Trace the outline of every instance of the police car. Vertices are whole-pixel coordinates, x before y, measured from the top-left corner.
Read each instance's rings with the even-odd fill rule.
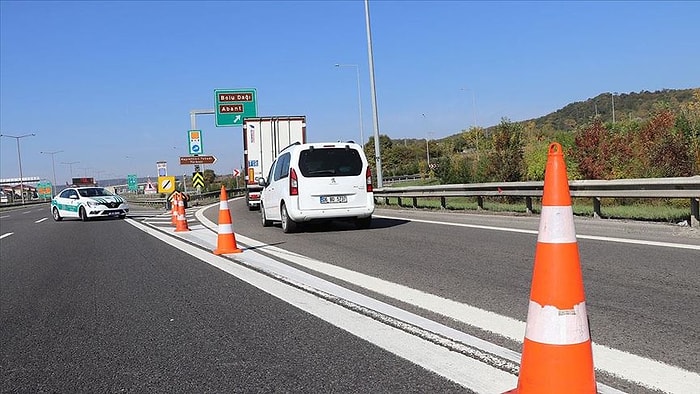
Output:
[[[78,218],[84,221],[100,217],[112,217],[125,218],[129,210],[129,205],[125,199],[101,187],[70,187],[65,189],[51,200],[51,212],[54,220],[59,221],[65,218]]]

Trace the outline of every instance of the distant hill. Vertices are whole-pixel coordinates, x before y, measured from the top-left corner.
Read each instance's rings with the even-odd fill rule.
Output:
[[[611,93],[602,93],[595,97],[583,101],[571,103],[553,113],[537,118],[518,123],[525,123],[534,122],[537,129],[547,129],[561,131],[571,131],[580,126],[590,123],[596,116],[600,116],[603,122],[613,122],[613,98],[615,121],[643,119],[647,119],[651,113],[660,108],[665,106],[674,111],[679,109],[681,105],[692,101],[695,88],[678,90],[666,89],[654,92],[644,91],[637,93],[621,93],[612,95]]]

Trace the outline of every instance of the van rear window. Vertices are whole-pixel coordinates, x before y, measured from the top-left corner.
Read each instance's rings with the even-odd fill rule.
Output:
[[[358,151],[354,149],[336,148],[316,148],[300,151],[299,168],[304,177],[347,176],[356,176],[361,174],[363,166],[362,160]]]

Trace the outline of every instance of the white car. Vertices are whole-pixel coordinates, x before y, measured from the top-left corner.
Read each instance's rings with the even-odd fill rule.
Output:
[[[51,200],[51,212],[54,220],[59,221],[65,218],[78,218],[84,221],[100,217],[112,217],[125,218],[129,210],[129,205],[125,199],[101,187],[70,187],[65,189]]]
[[[263,226],[268,227],[275,221],[280,222],[285,233],[295,231],[301,223],[325,220],[344,220],[353,221],[358,228],[369,228],[375,207],[371,171],[364,153],[360,145],[350,142],[293,144],[281,151],[272,166],[267,179],[259,177],[258,182],[263,188],[261,195],[261,218]]]

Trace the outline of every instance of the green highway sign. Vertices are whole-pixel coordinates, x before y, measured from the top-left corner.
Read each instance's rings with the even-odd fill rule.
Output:
[[[37,185],[37,194],[39,198],[51,198],[52,196],[52,185],[50,182],[46,181],[40,181]]]
[[[244,117],[257,117],[257,103],[256,99],[257,93],[255,88],[241,89],[233,90],[215,89],[215,118],[217,127],[226,126],[242,126]]]
[[[128,174],[127,177],[128,190],[131,192],[135,192],[138,190],[137,177],[135,174]]]

